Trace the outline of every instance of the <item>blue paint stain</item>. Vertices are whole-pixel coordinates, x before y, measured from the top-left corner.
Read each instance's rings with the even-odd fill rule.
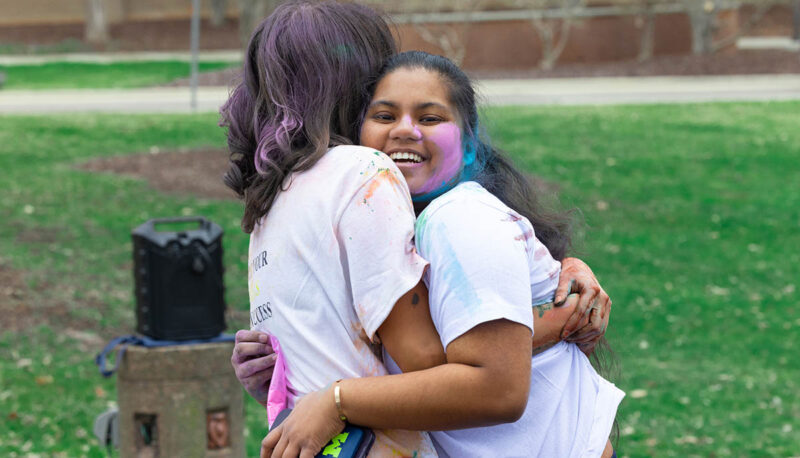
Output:
[[[445,283],[444,287],[450,292],[463,307],[467,313],[474,314],[482,303],[482,299],[478,295],[459,261],[456,250],[451,244],[444,224],[435,221],[431,223],[425,210],[419,217],[415,225],[415,241],[417,250],[422,257],[429,259],[432,246],[439,252],[439,258],[450,261],[437,279]],[[430,269],[438,269],[433,264]]]

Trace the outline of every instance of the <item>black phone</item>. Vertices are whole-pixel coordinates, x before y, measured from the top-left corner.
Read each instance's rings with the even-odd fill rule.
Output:
[[[324,458],[328,457],[343,458],[366,458],[367,455],[375,440],[375,433],[370,429],[346,423],[343,431],[331,439],[315,458]],[[285,409],[279,413],[270,429],[274,429],[284,421],[291,414],[291,409]]]

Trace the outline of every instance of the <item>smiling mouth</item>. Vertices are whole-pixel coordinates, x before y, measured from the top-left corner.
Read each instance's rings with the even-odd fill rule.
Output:
[[[412,152],[392,152],[389,156],[394,162],[399,163],[420,163],[424,160],[419,154]]]

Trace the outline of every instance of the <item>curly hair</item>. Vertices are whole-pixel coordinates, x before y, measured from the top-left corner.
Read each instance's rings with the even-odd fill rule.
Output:
[[[227,141],[230,154],[230,166],[224,177],[225,183],[245,201],[241,229],[250,234],[258,221],[268,213],[278,193],[285,189],[287,178],[291,173],[309,169],[333,146],[351,143],[357,136],[359,115],[369,99],[367,80],[376,74],[390,56],[396,53],[396,45],[388,25],[374,10],[352,3],[298,1],[282,4],[255,29],[247,48],[241,82],[233,89],[227,101],[222,107],[220,125],[227,129]]]

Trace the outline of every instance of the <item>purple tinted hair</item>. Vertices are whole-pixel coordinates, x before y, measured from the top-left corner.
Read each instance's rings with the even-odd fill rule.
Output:
[[[244,199],[245,206],[242,227],[249,234],[258,221],[267,213],[290,173],[309,169],[333,146],[352,143],[357,137],[361,110],[368,102],[367,82],[396,51],[396,45],[386,22],[374,11],[364,6],[348,3],[299,1],[282,4],[255,29],[246,51],[242,81],[233,90],[228,100],[222,107],[220,125],[227,128],[228,145],[230,152],[230,168],[224,177],[225,183]]]

